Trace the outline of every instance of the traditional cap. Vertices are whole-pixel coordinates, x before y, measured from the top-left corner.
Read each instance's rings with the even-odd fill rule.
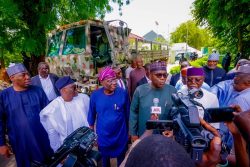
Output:
[[[21,63],[17,63],[19,64],[11,64],[7,70],[7,73],[9,77],[13,75],[18,73],[25,72],[27,71],[26,67]]]
[[[246,74],[250,75],[250,63],[249,65],[247,64],[244,65],[239,67],[239,69],[235,72],[237,73]]]
[[[102,81],[108,78],[112,78],[116,77],[116,74],[114,70],[112,70],[112,68],[108,66],[109,67],[104,68],[101,72],[100,70],[99,77],[98,76],[100,82],[101,81]]]
[[[166,71],[166,63],[162,61],[158,62],[154,62],[150,64],[150,72],[159,71],[161,70]]]
[[[215,53],[213,53],[210,55],[209,56],[208,60],[218,61],[219,59],[219,54]]]
[[[191,67],[192,68],[188,68],[187,71],[187,76],[204,76],[204,72],[203,68]]]
[[[185,67],[182,69],[181,70],[181,75],[182,77],[186,77],[187,75],[187,70],[188,68],[192,68],[190,65],[189,67]]]
[[[58,90],[60,90],[66,86],[75,82],[69,77],[71,76],[64,76],[66,77],[62,77],[56,81],[55,86]]]
[[[250,66],[250,61],[246,59],[240,59],[237,63],[238,66],[243,66],[241,65],[249,64]]]

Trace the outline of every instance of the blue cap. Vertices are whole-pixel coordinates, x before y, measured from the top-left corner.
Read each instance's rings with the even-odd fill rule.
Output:
[[[166,71],[166,63],[162,61],[158,61],[160,62],[154,62],[150,64],[150,72],[158,71],[163,70],[161,71]]]
[[[23,72],[27,72],[27,70],[23,64],[21,63],[17,63],[19,64],[11,64],[7,70],[7,73],[9,77],[15,74]]]
[[[219,54],[215,53],[213,53],[210,55],[209,56],[208,60],[217,61],[219,61]]]
[[[69,77],[71,76],[64,76],[66,77],[62,77],[56,81],[55,86],[58,90],[60,90],[66,86],[75,82]]]

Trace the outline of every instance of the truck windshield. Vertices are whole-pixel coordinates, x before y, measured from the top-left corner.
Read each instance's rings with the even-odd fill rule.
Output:
[[[47,55],[51,57],[51,56],[55,56],[60,54],[59,53],[61,41],[62,36],[63,32],[59,32],[55,34],[48,40],[48,47],[49,45],[48,49],[48,53]]]
[[[85,27],[83,26],[84,27],[79,27],[67,30],[66,32],[66,36],[65,38],[63,50],[62,54],[65,55],[72,54],[76,54],[84,52],[86,47],[86,42]]]

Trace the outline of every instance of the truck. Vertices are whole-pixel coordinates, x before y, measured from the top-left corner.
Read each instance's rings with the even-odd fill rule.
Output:
[[[57,26],[55,30],[50,31],[48,35],[47,46],[45,60],[50,65],[50,72],[57,74],[59,76],[71,76],[71,78],[75,79],[78,85],[89,90],[86,91],[92,91],[98,87],[98,82],[97,75],[99,70],[103,67],[109,65],[117,66],[118,65],[126,66],[127,60],[132,58],[129,47],[129,36],[131,29],[129,29],[127,23],[121,20],[112,20],[108,21],[94,20],[81,20],[81,21],[61,26]],[[157,52],[155,57],[152,51],[147,51],[138,52],[138,54],[143,56],[146,61],[155,60],[158,56],[162,58],[161,52]]]

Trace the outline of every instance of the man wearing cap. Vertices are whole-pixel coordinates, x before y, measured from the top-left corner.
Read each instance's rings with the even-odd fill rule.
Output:
[[[204,81],[211,87],[216,84],[220,82],[221,81],[223,81],[226,75],[226,71],[224,69],[217,67],[217,66],[219,59],[219,54],[215,53],[212,53],[209,57],[207,63],[207,65],[203,67],[205,74],[205,79]]]
[[[186,95],[188,94],[189,90],[194,89],[198,89],[202,90],[203,94],[203,97],[199,99],[197,98],[195,98],[193,99],[203,105],[204,108],[214,108],[219,107],[219,103],[217,97],[212,93],[201,87],[204,81],[204,72],[203,68],[192,67],[187,69],[187,88],[180,90],[180,92]],[[204,117],[204,111],[201,107],[197,106],[199,112],[199,116],[202,118]],[[216,128],[218,128],[217,126]]]
[[[218,96],[219,102],[220,107],[226,107],[232,104],[232,102],[236,99],[234,98],[238,96],[247,92],[249,92],[245,89],[248,89],[247,82],[249,72],[245,70],[242,69],[245,69],[250,68],[250,64],[246,63],[240,66],[239,66],[237,70],[235,70],[233,80],[227,80],[220,82],[212,87],[211,90],[211,92]],[[245,87],[244,87],[244,91],[240,92],[238,88],[237,90],[237,85],[242,85],[242,82],[244,82]],[[244,75],[239,75],[241,73]],[[236,77],[237,75],[238,73],[238,77]],[[236,102],[236,101],[234,103],[238,104]],[[242,68],[241,69],[241,70],[238,69]],[[239,79],[240,77],[240,81]],[[242,97],[241,95],[240,97]],[[245,104],[247,104],[246,102]],[[242,105],[244,105],[243,103]],[[246,67],[247,66],[249,67]]]
[[[56,88],[60,91],[61,95],[55,99],[40,112],[40,120],[48,134],[50,142],[51,147],[55,152],[63,143],[64,139],[74,131],[80,127],[85,126],[89,126],[87,121],[87,117],[89,108],[89,97],[84,94],[78,94],[76,90],[76,86],[73,80],[69,76],[65,76],[57,80],[55,84]]]
[[[48,158],[52,155],[53,151],[50,147],[48,136],[40,121],[39,112],[48,104],[48,100],[42,89],[38,87],[30,85],[31,84],[30,75],[22,63],[16,64],[8,68],[7,72],[14,86],[8,88],[4,90],[0,93],[0,154],[8,158],[10,154],[10,148],[6,145],[5,134],[8,134],[9,141],[15,156],[18,167],[31,167],[31,161],[35,161],[42,162]]]
[[[179,73],[172,75],[170,81],[170,85],[174,86],[175,87],[177,82],[181,79],[181,74],[180,73],[179,71]],[[180,65],[180,71],[182,70],[182,69],[187,67],[191,65],[190,64],[188,61],[183,61]]]
[[[96,121],[96,132],[98,136],[97,143],[98,141],[98,149],[101,153],[102,157],[102,163],[103,167],[110,167],[110,158],[117,158],[117,166],[119,166],[123,160],[125,156],[127,150],[128,132],[129,108],[129,100],[127,92],[123,89],[117,86],[117,81],[115,72],[109,67],[105,67],[99,74],[99,80],[103,87],[95,91],[91,94],[90,101],[90,107],[88,115],[88,121],[91,128],[93,129]]]
[[[171,98],[171,94],[176,92],[176,90],[173,86],[165,84],[167,76],[166,66],[165,62],[155,62],[150,65],[150,75],[151,83],[143,84],[136,88],[131,104],[130,113],[130,133],[132,137],[132,142],[139,138],[138,137],[142,135],[146,129],[146,124],[147,120],[151,119],[151,116],[155,116],[161,120],[166,120],[168,117],[169,111],[173,103]]]
[[[234,78],[235,74],[235,73],[239,68],[241,66],[246,65],[250,65],[250,61],[246,59],[240,59],[237,63],[235,67],[236,68],[234,68],[231,70],[226,74],[226,78],[224,79],[229,80],[230,80]]]
[[[190,66],[188,67],[186,67],[181,70],[181,77],[178,82],[177,82],[175,87],[177,90],[178,91],[182,89],[186,89],[187,85],[186,87],[187,79],[187,69],[192,67]],[[201,87],[209,91],[210,90],[210,86],[206,83],[204,81]]]
[[[55,82],[58,80],[58,76],[54,75],[56,74],[49,73],[49,65],[45,62],[40,62],[38,65],[38,75],[35,76],[31,78],[31,82],[33,86],[34,85],[41,87],[44,91],[47,96],[49,101],[51,101],[56,98],[56,97],[60,95],[59,91],[57,90],[55,86]]]
[[[244,66],[240,66],[235,75],[232,86],[235,91],[232,95],[230,101],[229,100],[229,105],[236,104],[240,106],[243,112],[244,111],[250,110],[250,72],[250,66],[248,65],[242,65]]]

